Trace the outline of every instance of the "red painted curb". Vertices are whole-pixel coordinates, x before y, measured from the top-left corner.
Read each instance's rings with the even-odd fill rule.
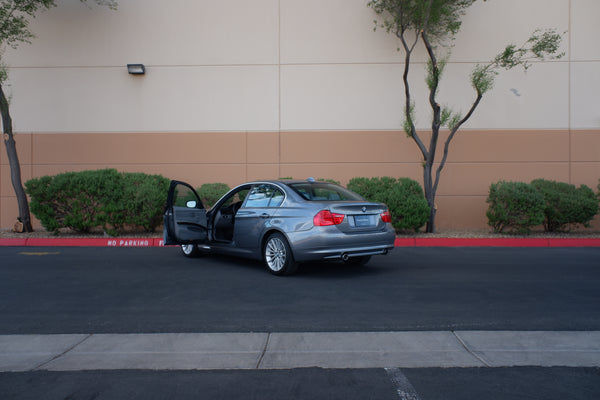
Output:
[[[583,239],[570,239],[567,238],[563,239],[549,239],[549,247],[600,247],[600,239],[593,238]]]
[[[395,247],[412,247],[416,246],[416,239],[414,238],[396,238],[395,241]]]
[[[592,238],[563,238],[559,239],[547,238],[413,238],[397,238],[395,242],[395,247],[600,247],[600,239]]]
[[[416,239],[416,246],[419,247],[548,247],[548,239],[528,239],[506,238],[423,238],[419,239]]]
[[[16,239],[9,238],[11,239],[0,239],[0,247],[5,246],[26,246],[27,244],[27,239],[22,239],[14,238]]]
[[[163,247],[163,239],[157,238],[37,238],[15,239],[0,239],[0,246],[26,246],[49,247],[136,247]]]
[[[555,239],[549,238],[396,238],[395,247],[600,247],[600,238],[559,238]],[[31,246],[46,247],[164,247],[163,238],[22,238],[6,238],[0,240],[0,247],[6,247],[10,246],[19,247]]]

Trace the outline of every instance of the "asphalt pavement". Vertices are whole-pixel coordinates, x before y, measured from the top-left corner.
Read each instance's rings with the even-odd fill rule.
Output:
[[[397,248],[390,255],[374,257],[365,268],[349,267],[340,263],[306,264],[295,276],[279,277],[269,274],[260,262],[218,256],[190,259],[181,256],[178,248],[34,248],[0,247],[0,294],[0,334],[199,333],[237,332],[354,332],[495,330],[588,331],[600,330],[600,248]]]
[[[523,398],[545,392],[544,398],[592,398],[600,396],[600,277],[599,248],[402,248],[385,257],[375,257],[365,269],[327,262],[307,265],[295,277],[270,276],[258,262],[215,256],[192,260],[181,257],[176,248],[116,248],[0,247],[0,392],[3,398],[52,398],[169,398],[182,389],[181,398],[290,398],[299,398],[458,399],[478,393],[488,399]],[[164,385],[151,391],[153,379],[159,379]],[[523,382],[539,379],[535,391]],[[469,380],[468,391],[456,383]],[[497,389],[504,378],[509,386]],[[114,393],[114,379],[121,390]]]
[[[0,392],[4,399],[35,400],[46,399],[118,400],[193,399],[229,400],[236,399],[250,400],[281,399],[330,400],[452,400],[478,399],[493,400],[529,400],[533,399],[554,400],[584,400],[597,399],[600,392],[600,372],[597,368],[535,367],[515,367],[511,368],[430,368],[408,369],[333,369],[307,368],[287,370],[179,371],[114,370],[65,372],[43,371],[20,373],[0,373]]]

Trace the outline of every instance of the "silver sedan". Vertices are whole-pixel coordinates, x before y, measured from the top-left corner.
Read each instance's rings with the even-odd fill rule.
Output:
[[[233,255],[262,260],[271,273],[278,275],[289,275],[296,271],[298,263],[321,260],[341,260],[350,264],[365,264],[374,255],[384,255],[394,248],[395,232],[391,224],[391,217],[386,204],[368,202],[357,194],[335,184],[316,181],[310,177],[307,181],[289,180],[249,182],[236,187],[223,196],[211,209],[206,210],[195,190],[188,183],[171,181],[164,217],[164,240],[166,245],[180,245],[184,256],[192,257],[211,252]]]

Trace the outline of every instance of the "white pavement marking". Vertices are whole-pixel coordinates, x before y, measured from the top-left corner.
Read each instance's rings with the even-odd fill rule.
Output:
[[[407,378],[401,371],[399,368],[387,368],[385,369],[397,392],[401,400],[421,400],[417,393],[413,386]]]
[[[334,332],[276,333],[120,334],[66,335],[0,335],[0,371],[28,371],[39,369],[60,371],[118,369],[175,369],[180,370],[213,369],[284,369],[304,367],[339,368],[393,368],[449,367],[552,366],[600,367],[600,331],[573,332],[511,331],[432,331],[426,332]]]

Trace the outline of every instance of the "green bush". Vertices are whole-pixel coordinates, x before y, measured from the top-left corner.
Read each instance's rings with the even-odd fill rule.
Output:
[[[27,192],[31,198],[30,205],[32,213],[38,218],[45,229],[55,233],[62,228],[69,228],[78,232],[88,232],[94,229],[101,228],[112,234],[116,234],[126,227],[141,228],[152,232],[162,221],[162,208],[165,203],[170,180],[159,175],[148,175],[141,173],[120,173],[113,169],[62,173],[54,176],[45,176],[29,180],[25,184]]]
[[[32,212],[41,222],[43,227],[48,231],[55,232],[60,228],[67,227],[79,232],[86,232],[95,227],[107,225],[112,213],[116,212],[117,206],[113,200],[113,192],[118,191],[120,196],[119,176],[117,170],[102,170],[98,171],[68,172],[54,176],[46,176],[30,180],[25,183],[27,192],[31,197],[30,207]]]
[[[230,188],[227,184],[221,183],[206,183],[196,190],[205,208],[209,208],[213,206],[218,200],[230,190]]]
[[[427,223],[429,216],[430,209],[424,196],[423,191],[419,183],[409,178],[403,178],[397,179],[392,177],[370,178],[358,177],[350,180],[348,184],[348,188],[370,201],[385,203],[388,207],[392,216],[392,223],[395,229],[400,230],[412,230],[417,231]]]
[[[123,224],[142,227],[146,232],[152,232],[163,223],[163,209],[165,204],[170,183],[170,180],[160,175],[149,175],[142,173],[122,173],[124,187],[122,200]]]
[[[581,185],[578,189],[575,185],[542,179],[538,179],[531,182],[532,186],[544,197],[545,205],[544,212],[545,218],[543,223],[545,230],[550,232],[567,230],[569,224],[580,224],[588,227],[590,222],[598,212],[599,207],[598,200],[592,189],[585,185]]]
[[[338,185],[341,185],[341,182],[338,181],[333,179],[327,178],[318,178],[317,181],[322,182],[330,183]]]
[[[488,223],[494,231],[499,233],[508,228],[519,233],[529,233],[532,227],[542,224],[544,220],[544,198],[533,186],[526,183],[499,181],[499,182],[491,184],[487,201],[489,205],[487,213]]]

